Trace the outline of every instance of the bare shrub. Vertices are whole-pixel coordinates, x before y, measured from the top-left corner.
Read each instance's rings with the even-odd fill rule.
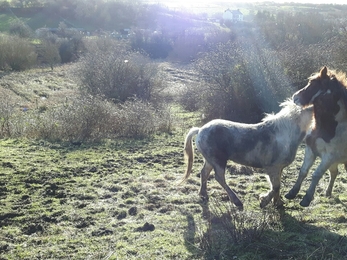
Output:
[[[152,63],[144,56],[138,53],[129,53],[106,52],[98,51],[89,54],[82,60],[78,68],[77,74],[81,82],[81,90],[93,95],[100,95],[112,100],[116,103],[125,101],[129,98],[135,96],[143,100],[150,100],[152,96],[153,87],[156,77],[158,71],[157,66]]]
[[[108,137],[110,132],[109,123],[111,113],[110,104],[100,99],[90,96],[84,95],[80,96],[72,97],[63,104],[56,107],[44,110],[40,113],[40,109],[37,111],[27,112],[22,118],[17,127],[19,133],[29,138],[54,140],[75,141],[94,141]]]
[[[347,65],[347,54],[345,50],[345,47],[347,43],[347,22],[344,23],[346,24],[344,24],[340,27],[342,31],[339,36],[332,38],[328,41],[328,45],[333,49],[334,56],[333,54],[331,58],[338,64],[333,64],[334,69],[335,68],[345,68]]]
[[[197,59],[199,53],[204,51],[206,50],[206,46],[204,32],[196,30],[194,31],[186,32],[175,39],[172,49],[170,53],[169,58],[171,61],[186,62],[191,62]]]
[[[24,38],[28,38],[32,36],[33,35],[33,31],[31,29],[27,24],[22,21],[21,21],[18,19],[17,19],[12,22],[11,23],[9,29],[10,34],[20,36],[18,37]]]
[[[343,46],[347,43],[347,32],[336,37],[334,37],[323,43],[315,45],[315,48],[310,48],[310,50],[314,56],[314,61],[315,66],[313,71],[317,71],[319,69],[324,65],[334,68],[338,70],[344,70],[347,64],[347,55],[345,51]]]
[[[12,134],[13,129],[12,128],[12,117],[14,116],[15,112],[15,102],[11,95],[5,91],[1,90],[0,95],[2,99],[0,103],[0,136],[1,138],[6,137],[10,137]]]
[[[215,118],[222,118],[240,122],[251,123],[259,122],[263,116],[264,112],[271,112],[278,111],[279,107],[278,104],[290,96],[295,91],[293,74],[288,72],[286,60],[277,52],[262,46],[260,36],[253,35],[255,41],[259,41],[260,46],[252,44],[242,39],[217,45],[215,49],[205,54],[195,63],[201,79],[205,81],[197,92],[198,97],[192,92],[193,103],[200,96],[200,109],[203,110],[207,120]],[[186,99],[185,103],[189,103]]]
[[[207,53],[197,61],[197,69],[205,83],[199,94],[202,98],[201,107],[208,121],[214,118],[222,118],[235,121],[248,122],[255,122],[261,119],[262,112],[259,100],[257,98],[259,90],[253,87],[252,72],[248,70],[248,63],[245,57],[245,49],[239,44],[230,42],[227,44],[220,44],[217,49],[211,52]]]
[[[111,100],[115,103],[124,102],[130,98],[135,97],[142,100],[149,101],[156,107],[160,107],[160,103],[166,103],[168,96],[164,92],[166,79],[159,69],[157,64],[141,53],[129,51],[127,45],[122,41],[118,41],[111,38],[93,38],[84,40],[84,44],[89,53],[76,65],[76,74],[81,84],[81,90],[92,95],[99,95]]]
[[[179,103],[185,110],[190,111],[197,111],[201,105],[201,89],[203,89],[204,88],[203,83],[198,83],[194,84],[188,84],[184,86],[178,96],[178,101]]]
[[[106,38],[102,37],[98,37],[96,38],[83,38],[83,43],[88,53],[97,53],[101,51],[102,52],[116,52],[119,54],[125,54],[128,50],[128,46],[125,41],[121,41],[106,37]]]
[[[55,111],[53,111],[52,117],[56,116],[59,121],[61,139],[66,139],[70,141],[74,140],[81,141],[89,140],[92,141],[99,140],[108,136],[110,131],[108,123],[112,109],[111,105],[107,102],[93,96],[81,95],[68,102]]]
[[[249,243],[253,241],[261,239],[264,234],[265,229],[269,227],[268,220],[269,218],[265,212],[261,213],[241,211],[239,211],[235,208],[229,208],[228,206],[224,214],[223,206],[216,201],[212,207],[212,211],[215,215],[219,219],[221,224],[229,234],[231,238],[234,243],[239,243],[244,242]]]
[[[176,118],[170,106],[165,106],[165,108],[164,105],[159,108],[156,109],[157,120],[156,125],[158,133],[159,132],[164,132],[169,133],[175,128]]]
[[[65,38],[60,40],[59,43],[60,43],[59,48],[59,52],[61,60],[62,63],[66,63],[75,61],[81,56],[85,49],[84,45],[84,41],[82,40],[82,36],[80,35],[75,34],[70,38]]]
[[[239,211],[235,207],[231,208],[229,205],[224,205],[216,200],[214,200],[210,204],[210,215],[206,231],[200,234],[199,240],[200,242],[200,247],[205,254],[206,259],[227,259],[234,255],[237,248],[248,247],[261,241],[266,236],[266,231],[270,230],[279,229],[279,215],[274,211],[253,212]]]
[[[119,109],[114,112],[112,119],[113,125],[112,129],[114,130],[115,134],[119,136],[130,137],[134,137],[141,138],[152,135],[158,130],[166,132],[170,131],[172,127],[172,121],[171,114],[164,109],[160,110],[156,110],[150,103],[137,99],[131,99],[119,105]]]
[[[13,102],[7,103],[4,101],[0,107],[0,136],[11,137],[25,137],[35,139],[43,139],[53,141],[71,141],[69,142],[99,141],[106,138],[122,137],[141,138],[147,137],[157,132],[170,132],[173,126],[173,119],[170,112],[166,109],[156,109],[148,103],[135,99],[129,100],[123,104],[118,105],[100,98],[84,94],[68,98],[64,103],[58,106],[49,108],[44,106],[40,106],[33,110],[15,112]]]
[[[39,57],[42,63],[47,64],[51,67],[52,71],[54,69],[54,65],[61,62],[61,60],[59,52],[58,44],[54,42],[52,42],[48,40],[43,40],[38,52]]]
[[[213,49],[214,48],[220,44],[225,43],[236,38],[236,36],[233,32],[226,29],[224,29],[218,28],[220,29],[215,28],[211,28],[206,34],[205,37],[205,41],[208,46],[209,49]]]
[[[165,33],[161,31],[155,31],[153,32],[149,30],[136,30],[134,34],[130,39],[131,43],[132,49],[136,50],[140,50],[146,52],[150,58],[154,59],[165,58],[167,57],[169,53],[172,49],[170,36]]]
[[[0,69],[5,70],[12,70],[21,71],[30,68],[36,64],[37,55],[35,51],[35,47],[26,39],[21,38],[18,36],[0,35]]]
[[[332,46],[324,46],[324,44],[314,44],[307,46],[300,44],[289,46],[284,46],[275,53],[281,62],[281,63],[284,68],[285,75],[289,78],[293,87],[293,92],[305,86],[307,82],[307,77],[312,73],[318,70],[324,65],[330,65],[333,59],[335,58],[331,49]]]

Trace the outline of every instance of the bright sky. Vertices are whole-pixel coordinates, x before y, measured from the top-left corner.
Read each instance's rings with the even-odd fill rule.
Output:
[[[234,1],[230,0],[155,0],[151,2],[164,3],[169,6],[180,6],[185,7],[201,5],[211,5],[225,2],[225,4],[231,4],[239,2],[264,2],[264,0],[238,0]],[[304,3],[325,4],[347,4],[347,0],[270,0],[268,1],[279,3],[291,2],[300,3]]]

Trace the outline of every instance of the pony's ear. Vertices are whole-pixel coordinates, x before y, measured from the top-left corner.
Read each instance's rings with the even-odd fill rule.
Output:
[[[327,72],[328,70],[326,66],[324,66],[320,71],[320,77],[322,78],[327,77]]]

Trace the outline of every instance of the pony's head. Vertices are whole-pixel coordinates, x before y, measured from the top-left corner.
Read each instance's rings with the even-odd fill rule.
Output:
[[[330,70],[325,66],[318,72],[309,77],[309,81],[307,85],[302,89],[298,91],[294,94],[292,98],[295,103],[299,105],[304,106],[314,104],[317,102],[321,102],[322,98],[326,101],[330,100],[331,102],[335,102],[342,97],[347,103],[347,97],[345,83],[345,74],[337,74],[333,71]]]

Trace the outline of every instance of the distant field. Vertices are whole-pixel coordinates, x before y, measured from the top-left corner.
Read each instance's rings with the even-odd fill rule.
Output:
[[[61,17],[57,15],[53,15],[42,12],[31,13],[27,14],[22,12],[17,11],[14,9],[10,10],[12,11],[0,12],[0,31],[8,31],[10,24],[17,19],[18,19],[24,22],[34,31],[39,28],[45,27],[52,28],[57,28],[60,22],[65,22],[69,26],[80,27],[84,27],[73,21],[68,21]]]
[[[157,4],[158,2],[171,9],[195,13],[203,13],[212,16],[216,14],[222,14],[227,9],[239,9],[246,16],[244,20],[251,19],[251,17],[246,17],[250,14],[254,14],[258,11],[268,10],[270,12],[286,11],[305,12],[311,11],[316,12],[329,13],[333,14],[340,10],[331,4],[331,6],[315,5],[310,4],[304,5],[291,4],[287,3],[283,4],[272,4],[259,2],[255,3],[243,2],[234,2],[220,1],[212,3],[205,1],[197,3],[188,3],[185,1],[177,1],[173,2],[164,0],[165,1],[142,1],[145,3],[152,3]],[[28,24],[31,29],[34,30],[44,27],[58,28],[60,22],[64,22],[69,26],[89,29],[93,28],[93,24],[83,24],[77,21],[67,20],[65,18],[55,14],[36,11],[25,11],[25,9],[19,9],[13,8],[5,11],[0,11],[0,31],[8,31],[10,23],[17,19],[19,19]]]

